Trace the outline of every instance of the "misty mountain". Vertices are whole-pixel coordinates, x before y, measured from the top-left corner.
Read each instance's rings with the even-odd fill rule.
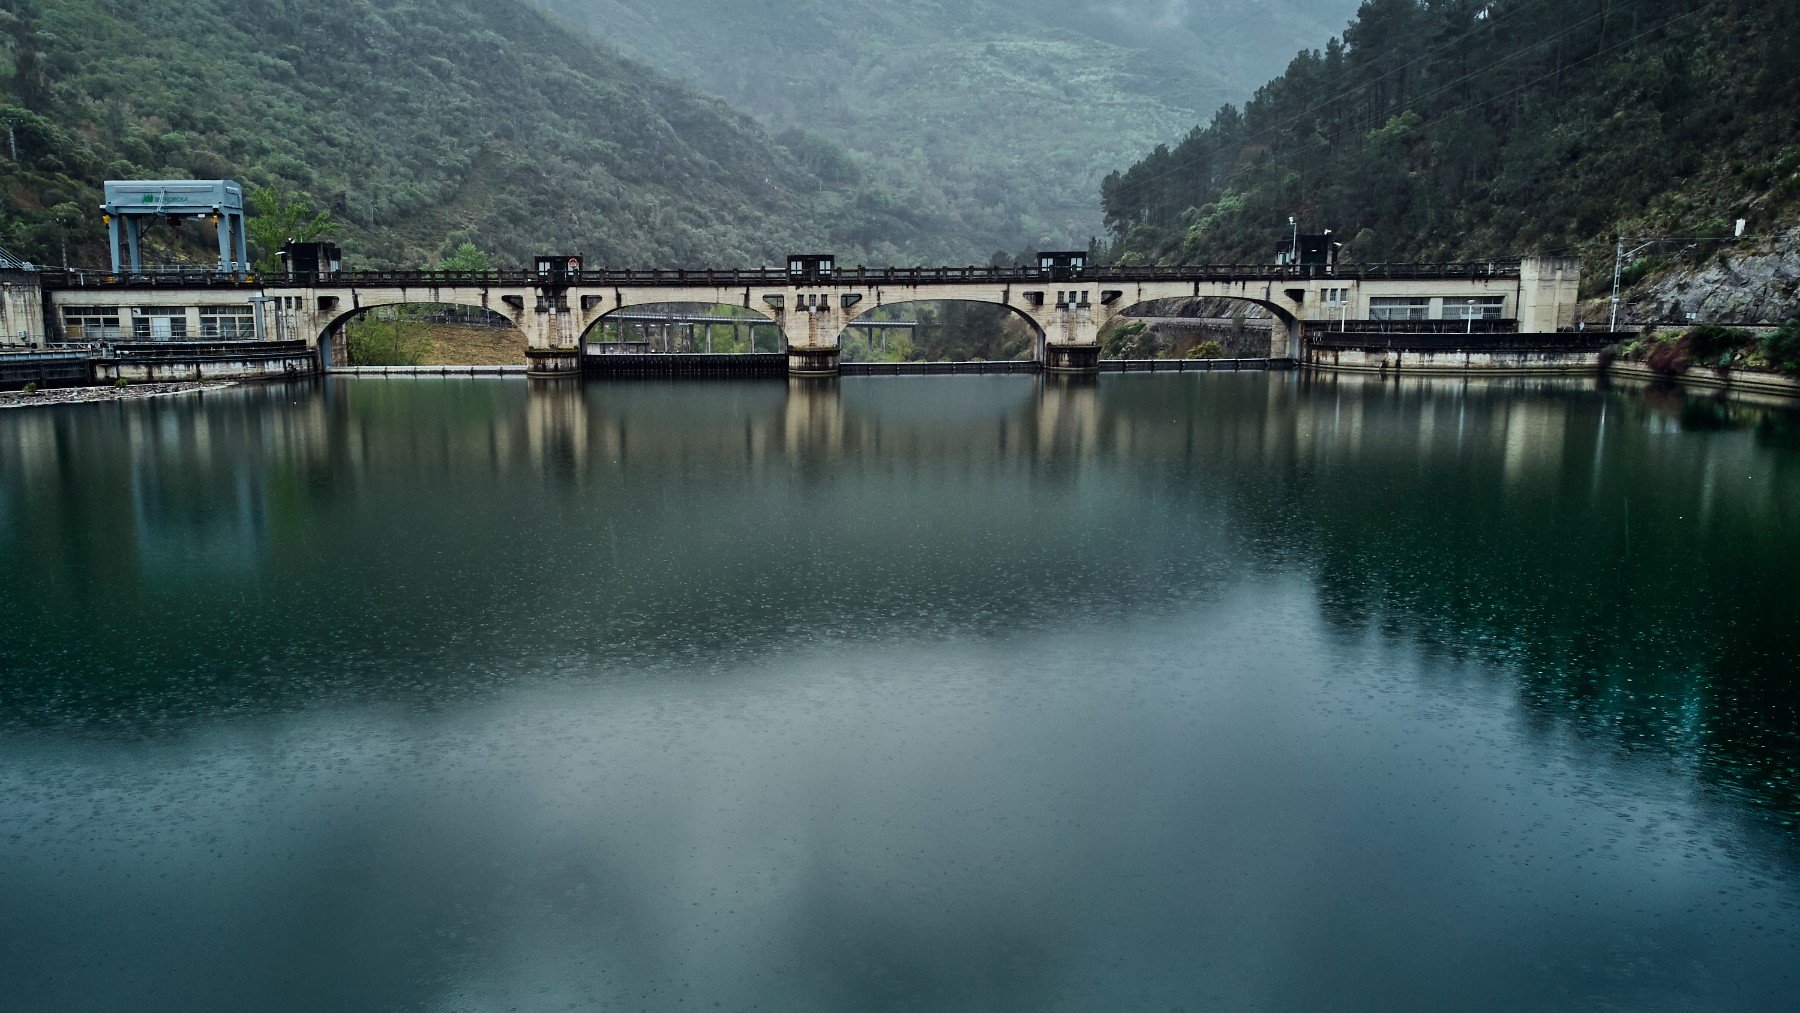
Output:
[[[1493,257],[1542,252],[1584,255],[1593,284],[1609,284],[1614,235],[1688,238],[1656,246],[1635,271],[1646,274],[1719,260],[1739,218],[1753,237],[1789,232],[1800,217],[1800,49],[1794,45],[1800,0],[1499,0],[1470,4],[1368,0],[1340,43],[1304,53],[1241,108],[1228,108],[1105,182],[1104,205],[1119,256],[1160,263],[1265,261],[1295,215],[1308,229],[1331,228],[1348,241],[1344,256],[1365,262]],[[1765,253],[1786,243],[1788,268],[1719,272],[1711,287],[1766,289],[1759,314],[1800,304],[1791,280],[1792,235],[1772,246],[1742,244]]]
[[[984,260],[992,250],[1086,244],[1102,227],[1095,196],[1103,176],[1227,101],[1241,101],[1303,48],[1320,46],[1345,23],[1356,5],[1350,0],[782,0],[539,0],[550,10],[763,119],[806,166],[828,179],[860,174],[879,184],[882,202],[918,215],[935,236],[921,253],[925,259]]]
[[[345,224],[344,246],[353,265],[421,265],[468,239],[509,265],[541,252],[580,251],[599,264],[677,266],[772,263],[791,249],[834,246],[850,256],[897,257],[928,248],[931,236],[906,208],[850,169],[817,172],[750,117],[517,0],[6,0],[0,3],[0,114],[12,136],[0,164],[0,244],[41,263],[105,261],[99,186],[105,178],[233,178],[308,194]],[[207,259],[205,239],[157,229],[151,250],[156,257]]]

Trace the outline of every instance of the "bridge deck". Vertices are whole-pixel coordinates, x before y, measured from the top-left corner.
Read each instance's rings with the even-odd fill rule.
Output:
[[[1473,280],[1518,278],[1522,267],[1517,260],[1464,263],[1345,265],[1234,265],[1155,267],[1089,267],[1066,280],[1036,268],[992,267],[843,268],[827,279],[798,281],[782,269],[592,270],[571,277],[557,287],[606,286],[708,287],[797,286],[810,288],[963,283],[1047,284],[1062,280],[1096,283],[1179,282],[1247,282],[1341,280]],[[241,279],[208,271],[171,271],[121,276],[101,271],[46,271],[41,275],[44,289],[99,288],[208,288],[245,289],[295,287],[469,287],[541,285],[547,283],[531,270],[476,271],[346,271],[317,276],[263,275]]]

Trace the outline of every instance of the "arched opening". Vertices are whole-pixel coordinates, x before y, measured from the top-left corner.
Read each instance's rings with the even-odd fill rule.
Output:
[[[361,307],[334,320],[321,337],[322,348],[331,366],[511,366],[525,363],[528,338],[509,316],[490,308],[477,305],[438,303],[398,303]]]
[[[1270,303],[1231,297],[1192,297],[1148,300],[1125,307],[1100,330],[1101,359],[1257,359],[1269,357],[1273,332],[1287,323],[1284,313]]]
[[[1031,361],[1040,358],[1044,334],[1035,321],[1016,309],[1001,304],[966,300],[920,300],[882,305],[853,319],[839,337],[840,362],[909,362]]]
[[[711,303],[659,303],[628,306],[608,312],[594,321],[583,335],[582,344],[584,356],[628,354],[730,354],[783,353],[788,344],[779,324],[766,314],[746,307]]]

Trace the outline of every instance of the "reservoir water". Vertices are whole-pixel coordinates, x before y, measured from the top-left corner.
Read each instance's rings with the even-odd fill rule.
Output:
[[[1183,375],[1061,383],[1037,377],[849,379],[823,384],[352,380],[0,415],[0,1000],[7,1010],[564,1009],[1776,1009],[1800,999],[1800,415],[1672,391],[1532,381],[1394,382],[1288,374]]]

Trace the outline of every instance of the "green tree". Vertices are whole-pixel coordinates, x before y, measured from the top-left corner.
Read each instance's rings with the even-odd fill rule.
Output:
[[[312,242],[335,234],[338,226],[328,210],[316,209],[309,198],[283,190],[265,187],[252,190],[248,196],[252,215],[246,223],[247,234],[257,252],[255,270],[259,273],[277,273],[282,269],[278,254],[287,242]]]
[[[492,269],[488,256],[473,243],[465,241],[458,245],[453,253],[441,259],[438,266],[438,270],[462,272],[485,272]]]

